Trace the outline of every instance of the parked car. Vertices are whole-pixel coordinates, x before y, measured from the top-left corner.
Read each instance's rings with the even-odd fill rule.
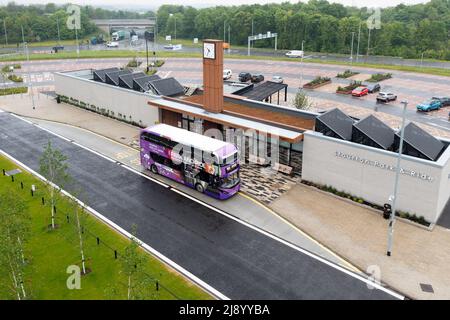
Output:
[[[377,83],[373,84],[369,84],[368,83],[367,88],[369,92],[369,93],[373,93],[378,92],[381,90],[381,86]]]
[[[251,80],[252,76],[250,73],[246,72],[241,72],[238,77],[240,82],[246,82],[250,80]]]
[[[430,112],[428,111],[438,110],[440,109],[442,105],[440,101],[439,100],[435,100],[431,99],[433,100],[426,101],[417,105],[417,111]]]
[[[379,93],[376,98],[377,102],[382,102],[386,103],[391,101],[395,101],[397,98],[398,97],[394,94],[390,92],[379,92]]]
[[[232,76],[232,71],[229,69],[224,69],[223,72],[223,80],[227,80],[231,78]]]
[[[296,58],[300,58],[304,57],[304,51],[300,50],[290,50],[292,51],[288,51],[286,54],[287,57]]]
[[[369,92],[368,88],[363,86],[360,86],[356,88],[352,91],[352,96],[361,97],[368,94]]]
[[[60,51],[64,50],[64,46],[60,45],[57,45],[53,47],[52,49],[55,53],[59,53],[57,52]]]
[[[264,76],[261,74],[255,74],[257,75],[253,75],[251,78],[251,82],[254,83],[258,83],[264,81]]]
[[[164,49],[172,50],[174,48],[173,44],[166,44],[168,45],[164,45]]]
[[[107,47],[112,48],[117,48],[119,47],[119,43],[114,41],[110,42],[109,41],[106,45]]]
[[[441,106],[443,107],[448,106],[450,106],[450,97],[432,97],[433,100],[439,100],[441,102]]]
[[[279,76],[275,76],[277,75],[273,76],[271,81],[274,82],[279,83],[283,83],[284,81],[283,77]]]

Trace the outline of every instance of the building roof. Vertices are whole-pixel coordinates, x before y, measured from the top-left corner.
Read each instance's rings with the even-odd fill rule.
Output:
[[[286,129],[281,126],[272,125],[224,113],[211,113],[198,106],[194,106],[177,99],[167,99],[161,98],[148,101],[148,104],[154,106],[167,110],[179,113],[187,114],[194,117],[225,125],[236,128],[251,129],[260,132],[265,132],[270,134],[277,135],[282,139],[292,143],[295,143],[302,140],[303,136],[302,132]]]
[[[241,95],[246,97],[246,98],[258,101],[262,101],[275,93],[288,87],[288,85],[283,83],[278,83],[270,81],[267,81],[259,85],[255,86],[254,86],[248,90],[245,91],[240,94],[241,93],[236,92],[235,94]]]
[[[122,87],[130,89],[133,89],[133,79],[138,78],[144,77],[145,75],[145,73],[141,72],[136,72],[136,73],[120,75],[119,78],[119,86]]]
[[[306,116],[297,110],[289,108],[284,108],[264,103],[254,102],[243,99],[237,99],[225,97],[224,102],[223,113],[231,115],[258,121],[262,121],[268,123],[279,126],[284,126],[290,129],[301,131],[313,129],[315,115],[306,117]],[[203,95],[193,95],[195,96],[185,97],[183,100],[195,103],[199,105],[203,105]]]
[[[386,150],[390,148],[394,144],[395,131],[376,117],[374,115],[370,115],[365,118],[360,120],[354,124],[354,127],[361,131],[363,134]]]
[[[168,78],[150,81],[149,84],[152,90],[155,93],[159,95],[168,96],[170,97],[184,94],[184,88],[175,78],[171,77],[172,78]]]
[[[191,146],[195,148],[210,152],[217,152],[222,150],[220,149],[228,149],[230,144],[222,140],[216,139],[187,130],[173,126],[165,124],[159,124],[152,126],[145,129],[142,131],[156,133],[162,136],[169,138],[173,141],[187,146]],[[220,152],[218,155],[222,155]]]
[[[345,140],[351,140],[352,136],[353,119],[348,116],[337,108],[335,108],[324,113],[317,117],[316,120],[321,122],[340,137]]]
[[[445,146],[444,143],[437,139],[427,132],[422,129],[414,123],[410,122],[404,129],[404,142],[408,144],[415,149],[421,153],[430,160],[435,161]],[[400,137],[401,131],[397,132],[397,136]]]
[[[119,76],[127,74],[131,74],[131,71],[129,70],[118,70],[120,71],[107,72],[105,75],[105,83],[106,83],[117,86],[119,85]]]
[[[150,90],[149,82],[161,79],[158,75],[153,75],[149,76],[145,75],[145,76],[138,78],[133,79],[133,89],[136,91],[143,91],[145,92]]]
[[[116,67],[112,68],[108,68],[106,69],[94,70],[93,73],[93,78],[95,81],[104,82],[105,82],[105,75],[107,72],[111,72],[118,71],[120,70]]]

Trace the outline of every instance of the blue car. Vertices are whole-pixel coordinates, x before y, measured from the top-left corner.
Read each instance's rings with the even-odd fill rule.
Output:
[[[438,100],[430,100],[428,101],[427,101],[417,105],[417,111],[422,111],[426,112],[435,110],[439,110],[442,106],[442,103]]]

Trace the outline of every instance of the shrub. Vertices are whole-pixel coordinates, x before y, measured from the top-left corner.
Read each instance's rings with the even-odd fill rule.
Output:
[[[339,78],[348,78],[357,74],[358,74],[360,73],[356,72],[350,70],[346,70],[342,73],[338,73],[336,77]]]
[[[4,88],[0,89],[0,96],[9,95],[26,93],[28,92],[28,88],[26,87],[11,87],[9,88]]]
[[[135,68],[141,65],[142,63],[143,62],[139,61],[135,58],[134,58],[128,62],[127,67],[131,68]]]
[[[312,104],[309,99],[303,91],[304,90],[299,90],[296,94],[293,101],[293,106],[294,104],[295,108],[302,110],[307,110],[311,108],[312,106]]]
[[[149,70],[144,72],[148,75],[152,75],[156,73],[158,71],[155,69],[149,69]]]
[[[362,82],[360,81],[351,81],[349,85],[344,87],[338,86],[336,92],[349,92],[362,85]]]
[[[365,81],[372,82],[377,82],[388,79],[392,78],[392,74],[390,73],[382,74],[384,73],[376,73],[378,74],[374,74],[368,79]]]
[[[8,76],[8,79],[14,82],[23,82],[23,78],[14,74],[12,74]]]

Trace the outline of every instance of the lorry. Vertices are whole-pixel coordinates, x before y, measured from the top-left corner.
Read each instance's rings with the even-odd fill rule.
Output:
[[[112,42],[113,41],[118,41],[130,38],[131,34],[129,31],[121,30],[114,32],[111,35]]]
[[[102,34],[100,34],[100,35],[92,37],[90,41],[92,45],[103,44],[105,42]]]
[[[287,57],[296,58],[303,58],[304,56],[304,51],[300,50],[290,50],[292,51],[288,51],[286,54]]]

